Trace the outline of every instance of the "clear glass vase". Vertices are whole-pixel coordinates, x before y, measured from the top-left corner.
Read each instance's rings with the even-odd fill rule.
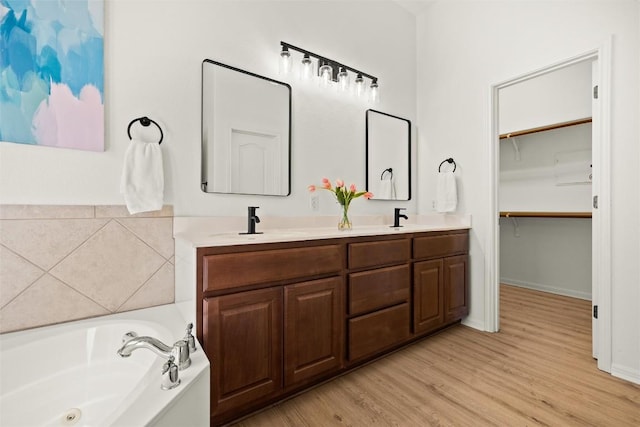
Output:
[[[349,230],[353,229],[352,228],[352,223],[349,217],[348,208],[349,210],[349,205],[347,204],[344,205],[340,204],[341,213],[339,222],[338,223],[338,229],[342,231]]]

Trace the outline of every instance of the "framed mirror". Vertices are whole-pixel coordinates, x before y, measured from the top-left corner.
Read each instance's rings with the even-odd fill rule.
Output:
[[[202,138],[201,187],[204,192],[242,194],[286,196],[290,194],[291,100],[291,87],[287,84],[205,58],[202,64]]]
[[[411,200],[411,124],[409,120],[375,110],[369,109],[366,113],[366,183],[367,191],[373,192],[375,200]]]

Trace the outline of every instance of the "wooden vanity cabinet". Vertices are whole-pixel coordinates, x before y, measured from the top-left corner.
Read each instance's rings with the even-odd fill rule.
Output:
[[[436,260],[417,262],[414,265],[413,287],[414,293],[414,310],[413,325],[415,334],[424,334],[440,328],[445,323],[444,306],[444,284],[443,259],[436,259]]]
[[[413,265],[413,322],[414,334],[419,335],[427,334],[459,320],[468,315],[468,231],[458,232],[447,232],[417,237],[413,239],[413,251],[415,261]]]
[[[197,299],[202,302],[197,312],[198,335],[211,362],[211,425],[223,424],[355,367],[458,321],[468,314],[468,230],[410,233],[396,235],[351,237],[313,241],[202,248],[197,249]]]
[[[409,339],[411,335],[411,308],[410,304],[411,292],[411,271],[409,262],[411,258],[411,239],[406,237],[399,239],[367,241],[348,244],[348,309],[347,318],[348,349],[347,356],[349,362],[357,362],[377,355]]]
[[[468,288],[467,284],[468,266],[468,255],[459,255],[461,256],[448,257],[443,260],[444,264],[444,308],[445,322],[460,320],[468,314]]]
[[[378,354],[386,349],[404,341],[410,337],[410,316],[411,308],[409,303],[411,295],[410,280],[410,265],[406,263],[401,265],[382,268],[349,274],[348,295],[349,296],[347,329],[348,337],[348,360],[352,362]]]
[[[212,416],[216,416],[250,404],[254,404],[277,395],[282,388],[282,362],[283,358],[282,343],[282,288],[270,288],[240,293],[204,299],[204,315],[206,320],[204,333],[205,349],[211,363],[212,386],[211,390]]]
[[[344,343],[343,322],[343,302],[342,277],[332,277],[330,278],[284,286],[284,303],[285,307],[284,318],[284,387],[297,386],[324,374],[339,370],[343,367],[343,347]]]
[[[202,299],[201,340],[211,363],[211,407],[212,425],[220,425],[271,402],[279,397],[308,383],[331,375],[344,367],[344,310],[343,248],[338,245],[320,245],[290,248],[280,244],[243,251],[238,248],[203,248],[199,254],[198,276],[201,281],[198,292]]]

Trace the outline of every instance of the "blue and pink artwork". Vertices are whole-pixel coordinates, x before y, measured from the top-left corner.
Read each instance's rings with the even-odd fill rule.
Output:
[[[0,0],[0,141],[98,151],[104,151],[104,73],[103,48],[104,0]]]

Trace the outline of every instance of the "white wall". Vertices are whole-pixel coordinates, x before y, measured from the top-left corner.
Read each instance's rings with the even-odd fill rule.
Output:
[[[505,211],[591,212],[591,202],[592,186],[588,179],[590,171],[592,143],[592,124],[583,124],[528,135],[515,138],[519,153],[519,159],[517,161],[512,143],[505,139],[500,141],[499,210]],[[566,160],[576,160],[572,166],[567,162],[559,166],[555,163],[556,158]],[[583,183],[565,184],[570,178],[583,179]]]
[[[592,82],[591,75],[592,61],[585,61],[500,89],[499,94],[499,133],[501,134],[591,117],[591,90]]]
[[[491,121],[490,86],[595,49],[613,35],[611,136],[612,282],[612,371],[640,382],[640,356],[639,263],[638,228],[640,185],[638,107],[640,71],[638,65],[640,50],[638,1],[562,1],[546,2],[524,1],[456,1],[438,2],[429,7],[418,19],[418,64],[419,190],[419,211],[429,211],[435,192],[434,176],[439,161],[451,155],[458,163],[459,211],[472,215],[471,248],[471,310],[468,322],[475,325],[484,325],[484,283],[489,223],[490,176],[487,170],[491,153],[487,149]]]
[[[127,126],[132,119],[145,115],[157,121],[163,128],[165,137],[162,147],[165,165],[165,203],[174,205],[175,215],[245,215],[247,205],[260,206],[262,215],[311,215],[307,185],[320,182],[322,177],[339,178],[363,188],[365,183],[365,112],[370,105],[348,99],[337,93],[328,93],[315,85],[303,85],[291,79],[293,89],[292,192],[290,197],[276,197],[203,194],[200,190],[200,167],[201,61],[208,58],[279,80],[277,59],[281,40],[307,49],[379,77],[382,101],[374,108],[415,121],[416,104],[415,83],[415,18],[394,3],[386,1],[366,3],[355,1],[332,2],[311,1],[131,0],[125,1],[105,0],[105,68],[106,152],[95,153],[0,143],[0,203],[49,204],[122,204],[119,183],[123,156],[128,143]],[[410,212],[418,210],[416,202],[375,202],[362,199],[352,205],[354,215],[388,213],[396,206],[406,206]],[[336,208],[328,193],[321,196],[319,214],[335,214]]]
[[[591,218],[516,218],[517,230],[511,218],[500,218],[500,282],[504,283],[562,295],[591,300],[592,276],[591,262],[592,258],[592,245]]]

